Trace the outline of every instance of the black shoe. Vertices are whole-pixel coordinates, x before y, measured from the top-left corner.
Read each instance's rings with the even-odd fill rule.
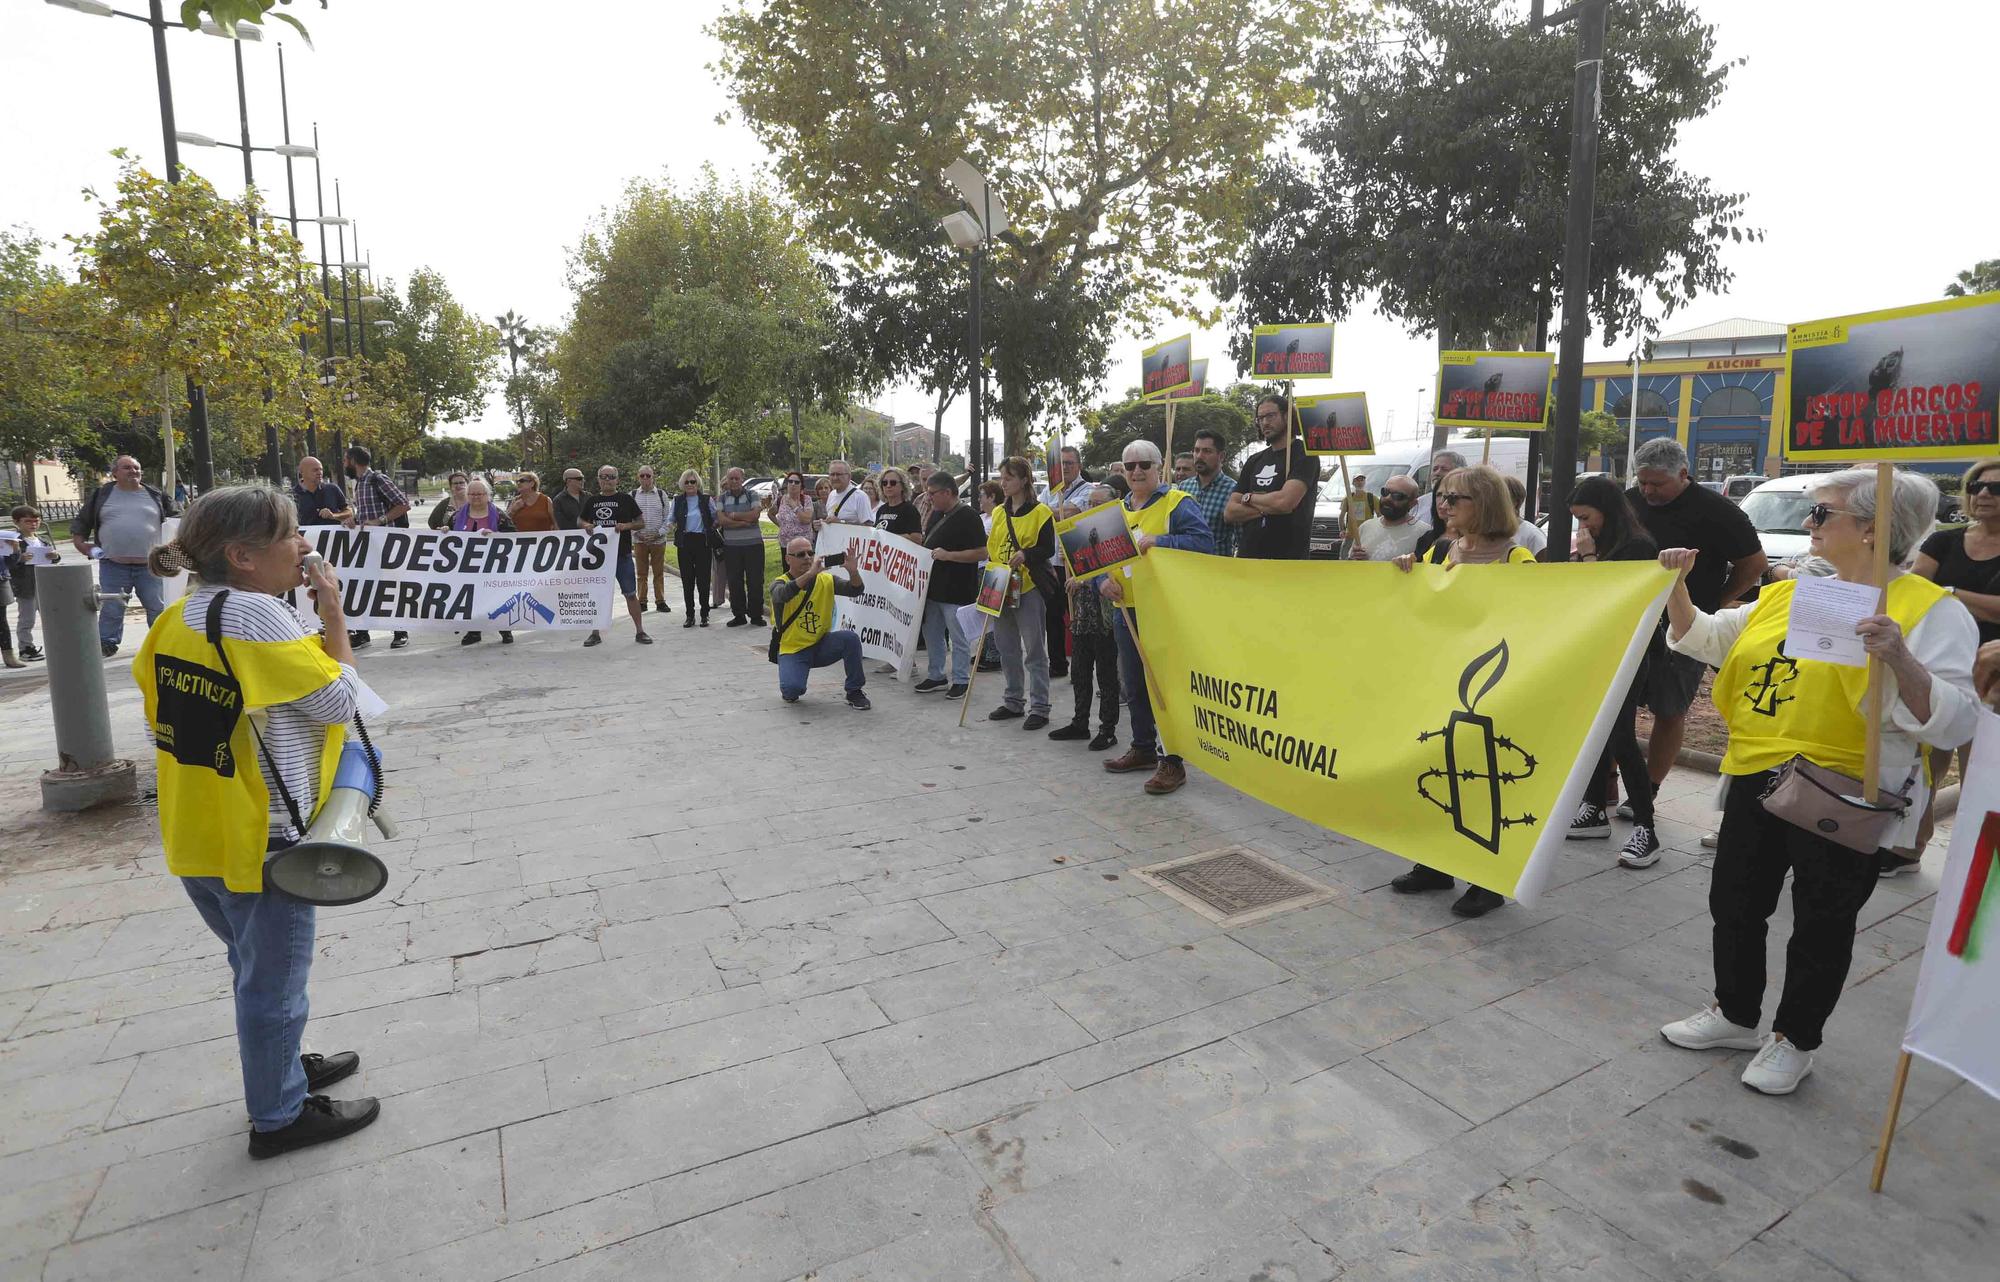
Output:
[[[1451,910],[1455,915],[1466,918],[1480,917],[1505,903],[1505,899],[1502,895],[1478,886],[1469,886],[1462,896],[1452,904]]]
[[[42,661],[45,657],[44,652],[38,648],[31,645],[24,645],[19,652],[19,657],[27,661]]]
[[[1070,741],[1083,740],[1090,737],[1090,732],[1087,724],[1083,722],[1073,722],[1049,732],[1048,738],[1057,741]]]
[[[355,1100],[334,1101],[323,1095],[309,1095],[300,1114],[290,1125],[275,1131],[250,1133],[248,1149],[251,1160],[262,1160],[343,1137],[368,1126],[380,1116],[380,1102],[372,1097]]]
[[[503,631],[499,633],[501,644],[506,645],[510,645],[514,643],[514,637],[511,631]]]
[[[726,622],[724,626],[732,628],[742,627],[747,625],[749,621],[744,616],[734,616]]]
[[[946,691],[946,699],[954,701],[964,698],[970,688],[968,684],[953,684]]]
[[[690,614],[684,621],[683,625],[684,629],[691,629],[697,626],[695,615]]]
[[[944,690],[947,686],[947,682],[940,678],[928,678],[915,684],[913,688],[916,693],[925,694]]]
[[[1070,671],[1068,665],[1052,665],[1049,674],[1052,679],[1062,679],[1068,677]]]
[[[1400,894],[1413,894],[1453,888],[1456,883],[1452,877],[1423,865],[1416,865],[1409,871],[1392,880],[1390,884],[1393,891]]]
[[[599,632],[594,631],[582,643],[585,648],[597,646],[603,642]]]
[[[318,1093],[325,1087],[342,1080],[351,1075],[358,1069],[360,1060],[357,1052],[346,1051],[329,1056],[308,1053],[301,1056],[301,1062],[306,1074],[307,1088],[310,1093]]]
[[[400,649],[405,647],[409,644],[410,638],[408,632],[395,632],[392,637],[390,649]]]
[[[796,704],[799,700],[801,696],[793,694],[783,694],[781,691],[781,698],[788,704]]]
[[[1002,665],[997,661],[988,661],[982,660],[977,665],[977,671],[987,673],[1002,671]]]
[[[653,638],[648,634],[642,631],[635,634],[635,643],[645,645],[655,644]]]
[[[365,632],[349,632],[349,639],[351,648],[359,649],[372,644],[372,633]]]
[[[1049,724],[1049,718],[1041,714],[1034,714],[1027,717],[1022,726],[1023,731],[1035,731],[1043,729]]]
[[[699,622],[700,627],[705,628],[710,626],[710,620],[708,615],[705,611],[701,616]]]
[[[461,646],[470,646],[480,643],[481,639],[481,633],[477,632],[467,632],[462,635],[460,642]]]
[[[1115,731],[1107,728],[1102,730],[1089,742],[1088,747],[1092,752],[1104,751],[1117,744],[1118,740]]]
[[[753,626],[760,627],[765,627],[770,626],[768,620],[762,615],[752,616],[751,622]]]
[[[1019,718],[1025,715],[1023,710],[1011,709],[1003,705],[989,713],[986,719],[990,721],[1004,721]]]
[[[1878,878],[1886,880],[1900,875],[1913,874],[1919,871],[1922,859],[1906,859],[1884,849],[1878,856]]]
[[[855,710],[865,711],[872,709],[872,704],[863,691],[859,690],[853,690],[846,693],[846,702],[849,707]]]
[[[101,642],[101,650],[103,657],[113,657],[117,652],[119,647],[117,643],[109,642]]]

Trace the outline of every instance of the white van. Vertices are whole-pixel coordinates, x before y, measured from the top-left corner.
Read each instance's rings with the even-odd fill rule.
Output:
[[[1368,492],[1380,496],[1383,482],[1394,476],[1409,475],[1423,492],[1429,491],[1433,451],[1427,442],[1393,443],[1374,455],[1347,457],[1348,476],[1364,476]],[[1323,480],[1315,508],[1308,550],[1313,557],[1333,556],[1342,535],[1341,517],[1345,494],[1339,458],[1324,459]],[[1481,460],[1489,442],[1484,438],[1453,437],[1444,448],[1460,454],[1470,464],[1485,463],[1527,484],[1527,437],[1493,437],[1490,443],[1490,457]]]

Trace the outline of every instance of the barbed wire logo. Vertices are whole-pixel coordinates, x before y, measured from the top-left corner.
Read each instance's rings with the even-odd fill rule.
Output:
[[[1750,671],[1762,679],[1746,689],[1744,696],[1755,712],[1771,717],[1777,717],[1779,706],[1796,698],[1792,695],[1784,695],[1779,692],[1797,680],[1798,672],[1796,661],[1782,653],[1782,648],[1765,663],[1751,666]]]
[[[1538,765],[1534,756],[1504,735],[1497,735],[1491,718],[1479,713],[1476,705],[1504,678],[1508,665],[1508,646],[1504,639],[1469,663],[1461,674],[1458,690],[1460,709],[1452,711],[1445,726],[1419,734],[1418,743],[1444,739],[1444,767],[1424,770],[1417,778],[1417,790],[1424,799],[1450,815],[1456,832],[1497,855],[1501,836],[1506,828],[1533,825],[1539,821],[1532,813],[1510,818],[1504,814],[1501,787],[1532,778]],[[1503,751],[1518,757],[1517,767],[1502,771],[1499,758]],[[1431,780],[1445,780],[1449,798],[1432,794],[1429,785]],[[1472,685],[1485,674],[1475,693]]]

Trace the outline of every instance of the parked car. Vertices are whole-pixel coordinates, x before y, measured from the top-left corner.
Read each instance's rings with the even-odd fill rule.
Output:
[[[1727,477],[1722,484],[1722,494],[1740,505],[1748,494],[1769,479],[1761,474],[1740,474]]]

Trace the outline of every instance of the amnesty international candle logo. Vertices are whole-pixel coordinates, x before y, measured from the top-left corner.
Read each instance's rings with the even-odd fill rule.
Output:
[[[1504,639],[1469,663],[1461,674],[1458,689],[1460,709],[1452,711],[1444,728],[1419,733],[1419,744],[1443,738],[1444,766],[1428,768],[1417,777],[1417,791],[1424,799],[1451,816],[1455,831],[1491,852],[1498,853],[1501,834],[1508,827],[1535,825],[1539,821],[1532,813],[1512,818],[1505,816],[1501,788],[1533,777],[1537,764],[1535,757],[1504,735],[1496,734],[1493,720],[1477,711],[1478,703],[1506,676],[1509,648]],[[1502,769],[1500,757],[1504,751],[1518,759],[1511,769]],[[1448,792],[1443,797],[1430,790],[1432,780],[1442,780]],[[1485,673],[1476,693],[1471,687]]]

